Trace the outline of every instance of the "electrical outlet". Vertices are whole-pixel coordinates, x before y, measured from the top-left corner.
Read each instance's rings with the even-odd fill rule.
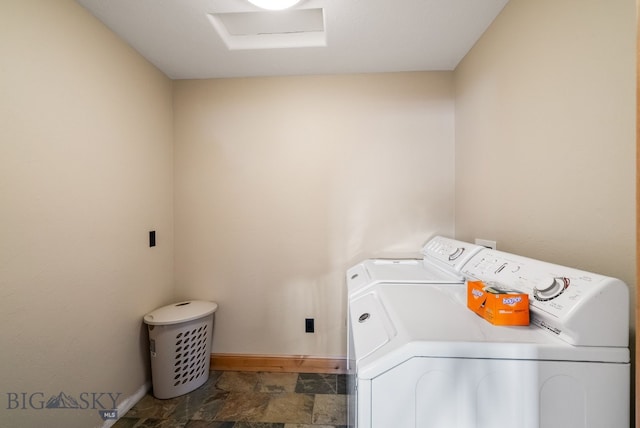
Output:
[[[496,250],[497,249],[497,245],[496,241],[490,240],[480,239],[476,238],[475,240],[475,244],[478,245],[484,246],[484,247]]]
[[[314,333],[314,319],[312,318],[306,318],[305,321],[305,332],[308,333]]]

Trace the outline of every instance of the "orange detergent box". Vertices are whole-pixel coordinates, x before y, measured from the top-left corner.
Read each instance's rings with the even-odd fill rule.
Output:
[[[473,311],[494,325],[511,326],[524,326],[529,325],[529,295],[515,290],[506,289],[496,286],[487,286],[481,281],[467,281],[467,306]]]

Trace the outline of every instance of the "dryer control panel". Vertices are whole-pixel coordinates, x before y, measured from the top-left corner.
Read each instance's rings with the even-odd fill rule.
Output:
[[[529,294],[531,323],[553,335],[571,344],[581,346],[616,346],[627,347],[629,334],[629,304],[628,287],[621,281],[617,279],[490,249],[483,249],[477,253],[462,267],[461,271],[468,279],[480,280],[487,284],[511,288]]]

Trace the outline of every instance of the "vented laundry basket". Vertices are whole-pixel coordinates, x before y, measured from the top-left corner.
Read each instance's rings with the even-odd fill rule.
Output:
[[[207,381],[209,376],[210,356],[212,342],[214,313],[219,305],[213,302],[192,300],[177,303],[159,308],[144,316],[144,321],[147,325],[149,331],[153,394],[156,398],[163,399],[172,398],[190,392],[199,387]]]

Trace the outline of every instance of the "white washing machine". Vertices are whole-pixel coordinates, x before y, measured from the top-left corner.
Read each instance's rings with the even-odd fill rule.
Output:
[[[630,361],[628,345],[628,287],[616,279],[492,250],[480,249],[458,269],[465,277],[517,289],[530,295],[531,326],[495,327],[466,308],[466,286],[449,284],[424,286],[419,284],[378,282],[349,298],[351,365],[355,381],[349,404],[352,424],[359,428],[579,428],[628,428],[630,421]]]
[[[422,259],[367,259],[347,270],[347,286],[348,302],[367,292],[376,285],[383,283],[402,283],[426,286],[437,284],[442,285],[462,285],[465,281],[460,271],[466,262],[484,247],[477,245],[440,236],[434,236],[421,248]],[[347,322],[348,345],[347,358],[347,368],[350,373],[355,373],[354,361],[354,342],[352,338],[351,322]],[[349,405],[348,410],[348,418],[350,425],[355,426],[355,419],[354,406]],[[349,394],[349,400],[354,400],[354,394]],[[350,385],[352,390],[355,385]]]

